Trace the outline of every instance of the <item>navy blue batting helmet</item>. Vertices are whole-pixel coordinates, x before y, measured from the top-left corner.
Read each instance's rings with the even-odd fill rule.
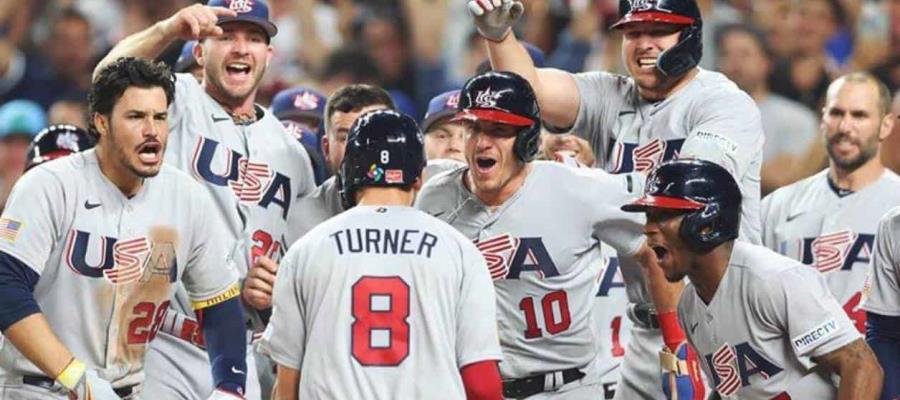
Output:
[[[658,22],[685,26],[681,32],[678,43],[674,46],[661,53],[657,61],[657,68],[665,75],[671,77],[679,77],[698,65],[702,56],[702,20],[700,10],[695,0],[619,0],[619,19],[611,28],[616,29],[635,22]]]
[[[42,130],[36,135],[31,144],[28,151],[26,167],[26,171],[36,166],[48,161],[92,148],[95,146],[95,141],[87,131],[74,125],[64,124],[54,124]]]
[[[704,160],[680,159],[663,163],[649,175],[643,196],[632,203],[622,206],[622,210],[630,212],[641,212],[651,209],[683,210],[686,214],[679,229],[679,235],[691,249],[702,254],[707,253],[724,242],[738,238],[742,197],[739,186],[731,174],[723,166]]]
[[[532,160],[539,150],[541,122],[540,111],[535,94],[530,84],[523,78],[515,73],[503,71],[493,71],[477,75],[467,81],[461,92],[456,119],[483,120],[515,126],[519,128],[514,147],[514,152],[518,159],[525,162]]]
[[[340,174],[342,181],[341,196],[345,209],[356,205],[355,194],[361,187],[371,186],[388,187],[406,187],[414,183],[419,179],[426,164],[423,134],[412,117],[390,110],[377,110],[365,114],[357,118],[351,128],[348,137]]]

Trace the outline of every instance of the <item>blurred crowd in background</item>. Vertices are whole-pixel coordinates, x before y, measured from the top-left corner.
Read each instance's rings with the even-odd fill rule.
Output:
[[[755,99],[761,110],[766,139],[762,176],[763,194],[818,171],[827,165],[825,148],[819,130],[821,103],[830,80],[854,70],[869,70],[886,83],[894,94],[900,87],[900,0],[698,0],[704,20],[704,53],[701,67],[724,73]],[[462,0],[269,0],[271,15],[280,31],[273,39],[274,56],[259,90],[258,101],[267,106],[276,92],[299,84],[319,91],[326,96],[347,83],[372,83],[387,89],[401,110],[421,120],[432,97],[458,87],[486,61],[486,51]],[[66,123],[87,128],[86,99],[94,66],[117,41],[168,17],[194,0],[0,0],[0,203],[22,171],[27,146],[34,134],[49,124]],[[618,0],[525,0],[526,16],[516,28],[518,36],[532,44],[531,54],[537,65],[575,72],[597,70],[626,74],[620,53],[620,32],[607,29],[617,18]],[[549,158],[555,148],[570,148],[584,164],[593,164],[591,151],[582,151],[587,144],[570,135],[547,137],[543,143]],[[900,134],[893,134],[883,154],[886,165],[900,174]],[[175,67],[185,43],[174,43],[161,58]],[[190,55],[177,66],[181,70],[191,70]],[[900,112],[900,96],[895,95],[894,114]]]

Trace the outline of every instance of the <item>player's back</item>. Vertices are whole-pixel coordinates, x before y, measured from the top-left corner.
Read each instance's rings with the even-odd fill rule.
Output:
[[[464,398],[465,394],[459,370],[463,365],[488,359],[501,359],[496,335],[494,296],[486,266],[476,247],[449,226],[422,212],[409,207],[358,206],[319,225],[291,247],[278,272],[290,274],[290,290],[276,285],[274,314],[264,345],[278,363],[290,365],[280,354],[285,353],[277,331],[294,330],[294,341],[299,341],[301,382],[299,392],[301,398],[389,399]],[[297,307],[295,318],[285,318],[289,307]]]

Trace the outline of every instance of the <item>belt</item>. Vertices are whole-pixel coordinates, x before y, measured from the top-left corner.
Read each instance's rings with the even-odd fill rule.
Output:
[[[503,394],[505,398],[513,398],[520,399],[544,392],[553,391],[566,384],[580,379],[586,375],[577,368],[572,368],[528,377],[503,381]]]
[[[49,390],[53,390],[56,385],[55,380],[44,376],[31,376],[27,375],[22,377],[22,381],[24,384],[38,387]],[[127,386],[113,389],[116,394],[121,398],[125,398],[132,395],[135,391],[137,385]]]
[[[651,304],[643,303],[641,304],[630,304],[627,310],[627,314],[634,323],[646,329],[660,329],[656,311]]]
[[[201,349],[205,349],[205,343],[202,330],[200,326],[195,319],[189,317],[169,307],[162,322],[158,329],[163,332],[192,344]]]

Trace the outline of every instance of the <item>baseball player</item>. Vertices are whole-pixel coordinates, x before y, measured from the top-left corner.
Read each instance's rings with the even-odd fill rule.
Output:
[[[322,152],[320,139],[323,131],[325,109],[327,98],[315,90],[306,87],[298,86],[289,89],[285,89],[277,93],[273,98],[271,106],[271,111],[282,123],[290,134],[303,144],[311,161],[317,186],[328,178],[328,172]]]
[[[861,308],[865,310],[867,315],[867,323],[866,340],[875,353],[887,377],[882,388],[881,400],[893,400],[900,397],[900,381],[891,378],[900,377],[900,245],[900,208],[894,208],[883,217],[879,223],[872,255],[871,268],[867,276]]]
[[[489,72],[470,79],[461,92],[458,119],[466,121],[468,133],[465,148],[467,165],[435,177],[427,183],[417,199],[417,207],[449,223],[475,242],[484,255],[495,282],[499,312],[500,342],[505,354],[500,369],[504,382],[504,396],[508,398],[544,398],[595,399],[601,396],[596,360],[599,350],[606,342],[596,337],[590,306],[594,301],[603,258],[599,241],[607,242],[624,257],[634,257],[644,263],[653,262],[654,256],[643,243],[640,219],[619,211],[618,206],[630,200],[636,187],[630,175],[614,176],[599,170],[570,168],[555,162],[531,161],[538,151],[541,115],[531,87],[521,76],[507,72]]]
[[[445,399],[501,399],[501,387],[496,361],[501,359],[495,316],[496,304],[487,265],[476,247],[452,227],[410,206],[423,181],[421,176],[425,163],[422,135],[412,118],[387,110],[369,112],[356,120],[350,132],[340,174],[344,183],[340,196],[349,210],[319,225],[290,248],[276,280],[274,312],[261,345],[279,363],[275,399],[321,398],[402,399],[440,398]]]
[[[830,85],[822,113],[822,128],[829,160],[829,167],[813,176],[777,190],[762,201],[763,243],[770,249],[814,267],[823,274],[833,295],[843,307],[860,332],[865,332],[865,313],[859,306],[879,219],[900,203],[900,177],[884,167],[880,159],[881,143],[892,131],[896,116],[890,113],[890,93],[884,85],[868,73],[853,73],[839,78]]]
[[[210,233],[223,236],[230,247],[230,254],[242,279],[242,300],[253,321],[253,328],[261,331],[266,311],[271,305],[271,293],[278,262],[287,248],[288,219],[297,206],[297,199],[314,188],[310,162],[304,149],[265,108],[254,103],[256,91],[272,52],[270,41],[277,31],[270,19],[266,1],[212,0],[208,4],[185,7],[169,18],[124,39],[100,62],[101,66],[124,55],[152,58],[177,38],[199,40],[193,54],[204,69],[204,80],[199,83],[188,75],[176,74],[176,97],[169,110],[169,124],[173,132],[166,154],[166,163],[188,173],[205,186],[215,200],[208,206],[218,211],[213,216],[224,221],[225,230]],[[207,370],[208,361],[197,333],[199,324],[192,316],[185,291],[179,290],[159,336],[148,353],[146,389],[162,398],[199,399],[212,385]],[[248,370],[228,373],[248,375],[247,398],[259,398],[254,360],[248,360]],[[253,336],[248,329],[248,344]]]
[[[459,90],[453,90],[441,94],[430,100],[422,125],[422,129],[425,134],[425,148],[427,160],[450,159],[465,162],[463,152],[465,129],[458,121],[453,121],[452,118],[456,113],[459,100]]]
[[[193,53],[194,49],[198,42],[195,40],[190,40],[185,42],[173,68],[173,71],[179,73],[188,73],[194,76],[198,82],[202,82],[203,78],[203,67],[199,65]]]
[[[312,193],[300,199],[296,212],[290,219],[287,243],[291,244],[322,222],[345,210],[340,198],[341,182],[339,170],[344,157],[344,150],[350,129],[357,118],[366,112],[383,109],[396,110],[395,105],[389,94],[381,88],[365,84],[351,84],[338,89],[328,100],[325,111],[325,133],[322,138],[322,148],[328,165],[334,175],[317,187]]]
[[[38,133],[33,140],[29,148],[27,158],[25,169],[26,172],[32,168],[49,161],[93,148],[95,144],[94,138],[85,130],[76,126],[67,124],[55,124],[49,126]]]
[[[759,186],[764,136],[759,112],[753,100],[723,75],[697,67],[702,51],[702,20],[696,0],[619,0],[620,18],[612,27],[623,32],[622,53],[629,77],[599,71],[574,74],[554,69],[536,69],[510,28],[522,14],[525,7],[517,0],[472,0],[467,3],[478,30],[486,40],[491,62],[496,69],[515,71],[534,85],[548,129],[576,133],[588,140],[594,150],[598,165],[612,173],[647,172],[664,161],[678,156],[705,159],[724,166],[737,178],[743,195],[741,240],[760,244]],[[665,344],[663,350],[678,348],[684,337],[678,326],[675,308],[682,284],[666,282],[659,270],[649,269],[645,277],[624,259],[622,265],[628,286],[627,291],[633,307],[645,308],[654,303],[648,312],[629,313],[635,325],[622,369],[621,399],[655,399],[672,394],[659,392],[660,369],[654,366],[657,350]],[[680,397],[701,398],[698,380],[681,377],[679,386],[683,391]]]
[[[145,352],[160,326],[176,282],[181,280],[195,310],[204,317],[203,332],[209,358],[214,360],[211,370],[216,389],[208,399],[236,398],[243,391],[245,375],[224,375],[222,371],[245,369],[245,354],[239,338],[244,331],[237,272],[227,261],[227,248],[223,239],[208,233],[220,226],[210,217],[209,196],[201,186],[182,172],[162,164],[168,133],[166,110],[174,95],[173,77],[164,64],[125,57],[105,67],[96,78],[90,94],[92,133],[99,138],[96,148],[35,166],[18,182],[0,221],[0,327],[7,339],[0,348],[0,399],[88,399],[107,400],[138,397]]]
[[[663,164],[648,177],[643,197],[621,208],[626,211],[646,213],[647,221],[644,231],[667,279],[673,281],[689,280],[678,305],[680,323],[702,360],[702,368],[718,398],[761,399],[877,399],[883,375],[873,354],[831,293],[822,275],[811,268],[762,246],[734,240],[739,234],[742,194],[736,181],[728,170],[712,162],[700,160],[677,160]],[[838,388],[831,378],[832,373],[840,376]]]

